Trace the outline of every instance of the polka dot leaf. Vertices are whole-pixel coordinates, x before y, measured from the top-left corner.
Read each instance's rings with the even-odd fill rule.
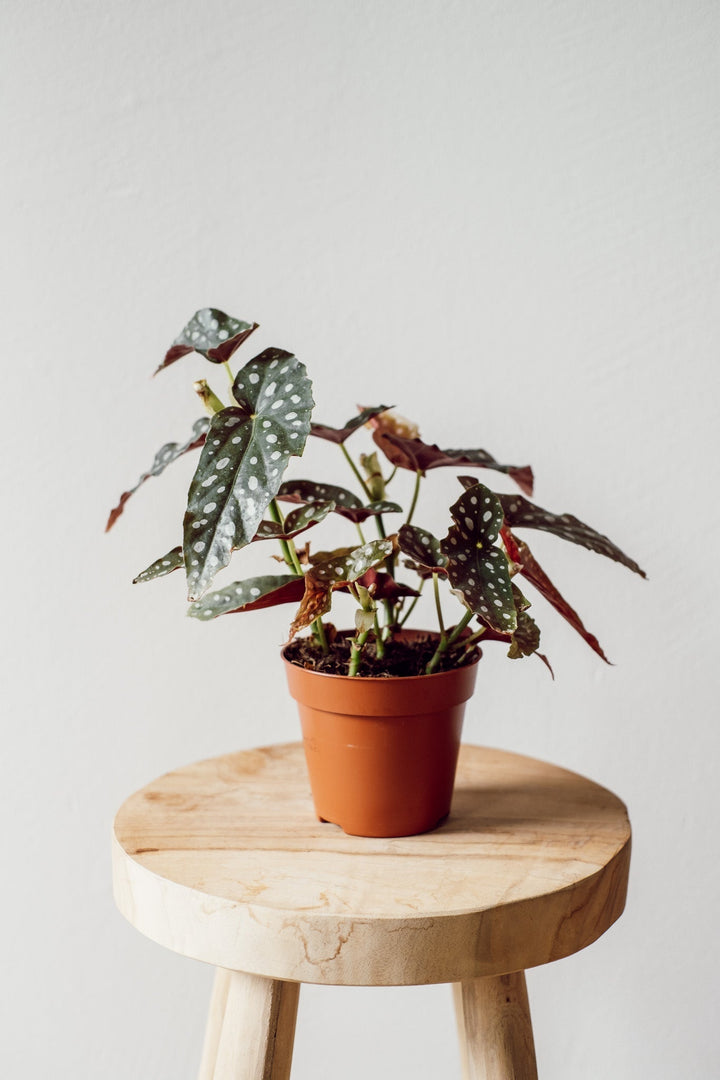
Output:
[[[183,546],[190,601],[197,601],[208,588],[217,572],[228,564],[233,550],[243,547],[254,539],[265,511],[281,486],[283,474],[291,456],[301,455],[309,433],[313,402],[310,383],[304,366],[292,353],[269,347],[238,371],[233,387],[236,404],[213,415],[197,469],[190,486],[184,524]]]
[[[417,438],[408,438],[377,428],[373,433],[373,439],[391,463],[397,467],[424,474],[431,469],[443,467],[475,466],[501,472],[510,476],[527,495],[532,494],[533,484],[533,474],[530,466],[501,465],[492,455],[483,450],[454,449],[442,450],[436,445],[430,445]]]
[[[285,519],[284,526],[274,521],[262,521],[254,540],[275,539],[291,539],[325,519],[335,508],[334,502],[322,502],[318,501],[301,506],[289,513]]]
[[[206,594],[201,600],[190,605],[187,615],[204,621],[208,621],[223,614],[244,612],[286,603],[296,603],[304,595],[304,577],[294,575],[265,575],[230,584],[225,588]]]
[[[181,546],[177,546],[161,558],[156,560],[133,580],[133,584],[138,583],[143,583],[166,575],[184,566],[184,560]]]
[[[285,501],[300,503],[309,503],[319,501],[334,501],[337,510],[358,508],[362,508],[362,502],[354,493],[346,489],[335,485],[318,483],[301,479],[284,482],[278,492],[278,498]]]
[[[441,550],[440,541],[427,530],[411,525],[404,524],[400,529],[398,535],[399,550],[412,559],[413,568],[422,576],[427,576],[434,573],[445,575],[448,560]]]
[[[302,601],[290,628],[290,641],[300,631],[331,610],[333,590],[359,580],[371,569],[382,563],[394,551],[394,541],[392,537],[372,541],[355,549],[341,549],[323,555],[322,559],[314,559],[311,568],[305,575],[305,591]]]
[[[485,485],[477,484],[465,492],[450,509],[454,523],[445,539],[440,542],[441,551],[447,558],[447,572],[452,590],[466,606],[493,629],[502,633],[513,633],[517,627],[517,615],[510,578],[507,558],[502,550],[494,545],[503,523],[503,511],[498,499]]]
[[[196,351],[213,363],[219,364],[227,361],[235,351],[258,327],[258,323],[250,323],[238,320],[217,309],[211,308],[204,308],[197,311],[175,340],[157,369],[155,374],[191,352]]]
[[[336,584],[355,581],[362,577],[372,568],[382,563],[394,550],[393,537],[382,539],[376,539],[354,549],[341,549],[335,552],[329,553],[320,560],[314,561],[310,573],[317,579]]]
[[[585,626],[579,615],[564,598],[535,559],[527,544],[513,534],[506,525],[503,529],[503,538],[510,555],[519,568],[519,573],[530,582],[555,609],[576,631],[602,660],[609,662],[597,638]]]
[[[357,416],[353,417],[341,428],[335,428],[325,425],[313,423],[311,429],[311,435],[339,444],[343,444],[351,434],[375,416],[393,407],[381,405],[362,409]]]
[[[508,658],[517,659],[529,656],[538,650],[540,643],[540,630],[531,616],[524,610],[518,610],[517,627],[512,637],[508,654]]]
[[[557,515],[549,512],[520,496],[511,496],[503,494],[498,496],[502,507],[506,523],[513,528],[533,528],[549,532],[567,541],[580,545],[620,563],[643,577],[647,576],[636,562],[626,555],[609,539],[570,514]]]
[[[160,475],[168,465],[186,453],[203,445],[210,422],[208,418],[203,417],[194,422],[191,436],[186,442],[181,444],[173,442],[163,445],[157,453],[150,469],[142,474],[135,486],[122,494],[118,503],[110,513],[106,526],[105,531],[109,531],[121,515],[128,500],[140,487],[147,480],[151,477]]]
[[[384,501],[374,502],[364,505],[356,495],[348,490],[331,484],[323,484],[305,480],[299,480],[283,483],[278,493],[278,498],[284,501],[302,503],[330,500],[335,503],[334,512],[355,523],[361,523],[369,517],[387,513],[395,513],[402,512],[402,508],[396,503]]]

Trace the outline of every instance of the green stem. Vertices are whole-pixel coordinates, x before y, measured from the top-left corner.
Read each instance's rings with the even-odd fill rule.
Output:
[[[340,443],[340,447],[344,456],[360,485],[369,503],[373,501],[371,492],[346,448],[344,443]],[[383,602],[386,613],[386,620],[389,627],[393,624],[395,615],[393,605],[388,599]],[[381,515],[375,515],[375,521],[378,534],[381,539],[386,539],[387,535]],[[394,558],[391,554],[385,561],[386,568],[391,577],[394,577]]]
[[[313,622],[313,630],[321,647],[323,654],[326,655],[329,653],[329,648],[325,631],[324,625],[320,617]]]
[[[462,647],[467,649],[468,647],[472,648],[485,634],[485,629],[484,627],[460,641],[456,641],[449,649],[452,649]]]
[[[343,442],[339,444],[343,454],[351,468],[363,491],[366,497],[368,502],[372,502],[372,495],[357,467],[348,452]]]
[[[382,659],[384,656],[385,650],[382,633],[377,614],[375,614],[374,627],[375,631],[376,653],[378,659]]]
[[[457,639],[458,639],[473,617],[475,613],[471,609],[467,609],[463,616],[448,637],[448,647],[454,644]]]
[[[356,528],[362,545],[366,544],[366,540],[361,527],[359,523],[356,523]]]
[[[361,655],[363,649],[369,636],[369,632],[365,632],[356,636],[351,643],[351,656],[348,673],[351,676],[356,676],[358,672]]]
[[[231,394],[231,400],[234,401],[234,395],[232,394],[232,390],[234,383],[234,376],[230,366],[229,361],[224,361],[223,365],[227,374],[230,386]]]
[[[421,470],[417,470],[415,484],[410,509],[406,520],[406,524],[410,524],[414,514],[417,504],[421,481],[423,474]]]
[[[441,637],[445,637],[445,629],[441,605],[438,580],[439,575],[435,573],[433,575],[433,581],[434,595],[437,614]]]
[[[297,571],[297,568],[292,558],[291,552],[287,541],[283,539],[278,539],[283,558],[287,566],[292,569]],[[273,499],[268,506],[268,509],[271,519],[282,527],[284,524],[283,518],[276,501]]]
[[[425,674],[432,674],[446,651],[459,637],[474,615],[474,612],[468,609],[452,632],[447,636],[442,636],[441,639],[433,656],[426,666]]]
[[[292,539],[286,540],[280,539],[279,542],[284,559],[287,565],[296,572],[299,576],[303,576],[303,571]],[[317,618],[312,624],[312,631],[322,650],[323,654],[328,655],[329,649],[326,634],[321,618]],[[276,499],[272,499],[268,507],[271,518],[282,527],[285,523]]]
[[[303,571],[297,555],[296,549],[292,539],[284,540],[280,539],[279,542],[283,551],[283,556],[288,566],[295,570],[298,575],[302,575]],[[272,520],[282,527],[284,526],[284,518],[275,498],[269,504],[268,509]]]
[[[455,661],[455,666],[462,666],[475,652],[476,646],[478,642],[483,636],[485,632],[484,626],[479,631],[460,641],[454,647],[462,646],[463,650],[461,655]]]

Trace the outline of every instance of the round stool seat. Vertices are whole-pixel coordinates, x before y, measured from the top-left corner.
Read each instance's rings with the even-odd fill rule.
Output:
[[[353,838],[315,817],[300,743],[229,754],[176,770],[151,783],[124,802],[114,823],[114,891],[119,909],[138,930],[172,950],[220,967],[276,980],[339,985],[405,985],[459,981],[520,971],[572,954],[597,939],[620,916],[625,902],[630,850],[630,828],[624,804],[609,791],[576,774],[533,759],[472,745],[461,748],[452,813],[443,825],[424,835],[394,839]]]

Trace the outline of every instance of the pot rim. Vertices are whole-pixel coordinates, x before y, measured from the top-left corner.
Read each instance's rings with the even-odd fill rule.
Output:
[[[396,675],[370,676],[339,674],[314,670],[293,662],[285,654],[291,643],[288,643],[281,648],[280,653],[282,659],[285,664],[310,676],[332,680],[350,680],[367,684],[381,684],[391,682],[403,682],[408,683],[422,680],[425,685],[430,680],[436,680],[442,677],[446,677],[468,670],[478,663],[482,657],[482,651],[479,645],[475,645],[472,658],[466,661],[463,665],[430,674],[404,676]],[[406,632],[413,635],[420,635],[437,638],[439,634],[435,631],[413,630]],[[351,630],[338,631],[338,636],[354,635],[355,631]]]

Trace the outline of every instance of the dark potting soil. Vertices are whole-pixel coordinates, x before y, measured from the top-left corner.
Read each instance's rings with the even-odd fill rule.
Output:
[[[367,642],[363,650],[358,675],[368,677],[405,677],[422,675],[436,648],[437,642],[429,637],[417,639],[411,642],[393,641],[386,643],[383,659],[379,659],[376,655],[374,642]],[[286,659],[298,666],[328,674],[347,675],[350,661],[350,639],[338,636],[329,645],[329,653],[325,655],[312,637],[296,638],[285,650]],[[447,670],[454,666],[445,654],[436,667],[436,672]]]

